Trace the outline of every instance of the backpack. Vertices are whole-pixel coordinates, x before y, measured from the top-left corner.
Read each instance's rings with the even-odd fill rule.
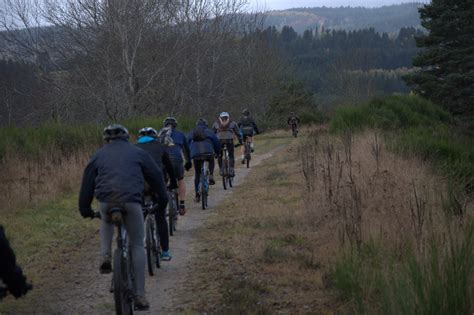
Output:
[[[253,127],[252,119],[248,116],[242,116],[240,120],[240,125],[243,127]]]
[[[161,129],[158,136],[159,141],[164,147],[174,146],[174,142],[171,136],[172,130],[172,128],[170,127],[166,127],[162,129]]]
[[[198,126],[193,130],[192,135],[192,140],[195,141],[202,141],[206,140],[207,136],[206,135],[205,130],[202,126]]]

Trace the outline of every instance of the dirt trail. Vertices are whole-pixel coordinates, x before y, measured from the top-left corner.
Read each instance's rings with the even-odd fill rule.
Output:
[[[216,185],[211,186],[209,201],[209,210],[202,211],[199,203],[192,202],[193,192],[193,177],[186,178],[188,196],[187,201],[188,213],[178,220],[178,230],[170,240],[170,246],[173,257],[172,262],[163,262],[162,267],[154,277],[146,276],[146,293],[151,305],[150,312],[140,312],[140,314],[175,313],[180,312],[180,305],[177,305],[177,288],[184,286],[189,275],[192,271],[193,260],[197,258],[197,244],[194,236],[197,231],[214,211],[215,207],[227,196],[232,193],[232,189],[228,190],[223,189],[220,176],[216,176]],[[99,241],[98,234],[88,240],[74,256],[80,259],[72,259],[70,263],[70,272],[54,285],[47,300],[43,300],[46,313],[72,314],[114,314],[113,297],[108,291],[111,281],[111,275],[100,275],[98,271],[100,260],[98,253]],[[235,186],[240,185],[253,167],[276,153],[285,146],[281,145],[262,155],[255,155],[251,163],[251,169],[244,168],[240,163],[236,163],[236,169]],[[39,307],[36,311],[43,312],[43,308]]]

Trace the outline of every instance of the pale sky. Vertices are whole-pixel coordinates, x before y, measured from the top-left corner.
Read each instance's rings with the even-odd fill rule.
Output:
[[[430,0],[250,0],[250,4],[253,8],[270,10],[279,10],[291,8],[302,7],[319,7],[323,6],[330,7],[351,6],[378,7],[386,5],[398,4],[402,3],[413,2],[421,2],[426,3]]]

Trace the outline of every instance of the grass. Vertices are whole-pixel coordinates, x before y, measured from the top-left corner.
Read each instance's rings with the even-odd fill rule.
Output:
[[[55,201],[43,203],[34,207],[2,213],[2,224],[16,254],[18,262],[22,267],[29,281],[33,282],[34,290],[21,300],[13,300],[10,296],[0,304],[0,313],[22,312],[27,310],[31,310],[30,306],[35,305],[45,307],[49,306],[44,299],[52,295],[48,294],[56,281],[66,281],[62,278],[54,279],[55,275],[72,269],[68,262],[80,261],[83,257],[81,251],[82,244],[92,236],[96,236],[98,229],[98,220],[84,220],[80,217],[77,207],[77,194],[62,197]],[[55,311],[45,309],[40,312],[46,312]]]
[[[376,99],[360,106],[344,107],[338,109],[330,123],[330,130],[336,133],[343,133],[360,131],[369,128],[374,128],[384,131],[391,147],[394,151],[406,155],[414,155],[433,164],[434,168],[458,183],[459,187],[468,192],[472,192],[474,188],[474,140],[457,129],[452,124],[453,120],[449,113],[428,101],[416,96],[393,96],[380,99]]]
[[[0,159],[4,161],[7,159],[14,159],[18,157],[27,158],[33,160],[40,159],[54,155],[64,158],[75,152],[84,150],[88,148],[96,148],[102,144],[101,134],[103,129],[108,123],[100,125],[92,124],[70,125],[62,124],[54,122],[48,122],[41,125],[33,127],[14,127],[0,128]],[[138,118],[129,119],[120,123],[127,127],[133,139],[141,128],[149,126],[159,130],[162,126],[164,117],[136,117]],[[188,131],[194,127],[194,119],[183,117],[178,117],[178,125],[181,130]]]

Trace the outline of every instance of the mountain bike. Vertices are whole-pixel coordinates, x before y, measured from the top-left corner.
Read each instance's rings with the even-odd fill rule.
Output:
[[[154,211],[155,213],[156,206],[151,196],[145,196],[144,200],[143,207],[142,207],[145,220],[144,224],[145,228],[145,245],[148,271],[150,276],[153,276],[155,273],[155,267],[160,269],[160,258],[161,250],[159,234],[158,235]]]
[[[292,133],[293,137],[297,138],[298,132],[298,127],[296,123],[292,123],[291,127],[292,129]]]
[[[208,207],[208,203],[209,183],[209,158],[214,158],[213,155],[207,155],[209,156],[204,156],[200,159],[202,159],[201,173],[200,176],[200,180],[198,189],[200,196],[202,208],[204,210]]]
[[[177,229],[177,224],[179,209],[178,193],[177,189],[169,189],[168,192],[169,201],[168,204],[167,209],[169,228],[169,233],[172,237],[174,233]]]
[[[224,144],[223,148],[222,149],[222,159],[221,163],[222,175],[223,187],[226,191],[227,187],[232,187],[233,179],[230,169],[231,168],[229,155],[227,147],[228,144]]]
[[[249,168],[249,166],[251,158],[251,142],[249,137],[244,137],[246,138],[244,142],[244,157],[245,163],[247,168]]]
[[[134,297],[134,277],[133,273],[131,252],[129,248],[129,243],[126,229],[123,223],[123,216],[126,214],[122,207],[113,207],[108,212],[112,223],[116,226],[117,234],[117,247],[114,252],[113,257],[113,289],[116,314],[120,315],[125,314],[133,314],[134,308],[133,295]],[[100,212],[96,212],[96,217],[100,219]]]

